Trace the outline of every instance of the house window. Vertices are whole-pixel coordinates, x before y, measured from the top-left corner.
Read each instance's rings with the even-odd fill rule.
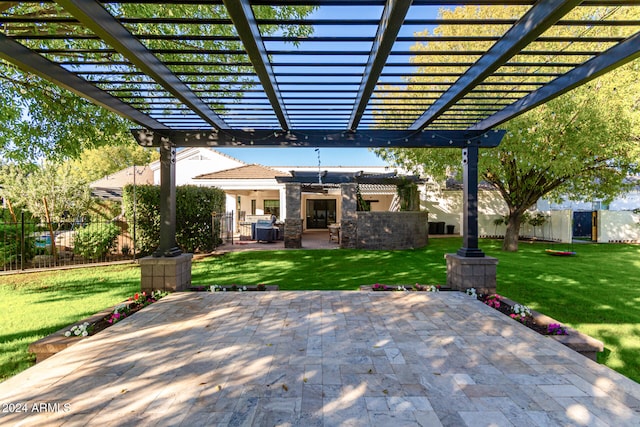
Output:
[[[270,215],[272,214],[279,218],[280,216],[280,201],[278,200],[264,200],[264,213]]]
[[[252,200],[251,201],[251,215],[256,215],[256,200],[254,199]]]

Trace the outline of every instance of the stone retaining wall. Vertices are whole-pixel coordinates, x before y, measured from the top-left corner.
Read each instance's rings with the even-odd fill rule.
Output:
[[[428,216],[427,212],[404,211],[400,212],[366,212],[358,211],[357,215],[356,248],[360,249],[393,250],[420,248],[426,246],[428,242]]]

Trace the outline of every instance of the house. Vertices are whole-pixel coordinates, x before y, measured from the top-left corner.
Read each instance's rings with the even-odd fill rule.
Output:
[[[176,152],[176,185],[214,186],[225,191],[227,211],[233,214],[233,229],[235,233],[247,234],[247,224],[265,216],[276,215],[279,221],[286,220],[286,184],[296,182],[302,185],[300,208],[303,230],[326,229],[331,223],[340,223],[342,206],[340,183],[358,182],[359,191],[366,206],[371,212],[398,211],[398,198],[396,185],[388,180],[402,175],[388,167],[343,167],[283,166],[271,167],[246,163],[208,147],[191,147]],[[524,223],[521,235],[569,243],[577,233],[578,216],[586,216],[589,224],[593,221],[596,227],[586,227],[592,240],[600,242],[640,242],[640,214],[634,212],[640,205],[640,186],[617,198],[610,205],[568,202],[556,205],[541,199],[534,210],[546,214],[549,220],[542,226],[534,228]],[[445,232],[462,235],[462,192],[460,184],[450,180],[445,183],[438,183],[427,178],[420,181],[420,208],[429,212],[429,223],[442,224],[441,228],[430,230],[432,234]],[[478,195],[479,222],[479,236],[500,236],[504,234],[504,225],[496,225],[495,220],[503,217],[507,211],[506,205],[498,193],[491,186],[480,184]],[[99,197],[120,198],[122,185],[133,184],[133,166],[90,184]],[[136,183],[141,184],[160,184],[160,162],[156,161],[145,167],[136,167]]]

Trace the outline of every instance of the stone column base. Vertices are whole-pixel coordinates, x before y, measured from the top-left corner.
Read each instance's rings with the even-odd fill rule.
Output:
[[[146,257],[139,260],[141,268],[141,291],[149,292],[158,290],[170,292],[179,291],[186,291],[191,285],[191,274],[192,254],[184,253],[175,257]]]
[[[349,249],[354,249],[358,247],[357,232],[357,220],[353,219],[341,219],[340,242],[340,248]]]
[[[302,219],[287,218],[285,221],[284,230],[284,247],[287,248],[297,249],[302,248]]]
[[[492,294],[496,292],[496,276],[498,259],[491,257],[464,257],[457,254],[450,254],[445,254],[447,265],[447,286],[455,290],[465,291],[470,288],[475,288],[477,293],[488,294]]]

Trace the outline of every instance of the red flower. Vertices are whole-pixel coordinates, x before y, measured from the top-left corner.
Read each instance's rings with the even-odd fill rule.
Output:
[[[137,301],[139,299],[139,295],[137,292],[134,296],[134,299]]]

